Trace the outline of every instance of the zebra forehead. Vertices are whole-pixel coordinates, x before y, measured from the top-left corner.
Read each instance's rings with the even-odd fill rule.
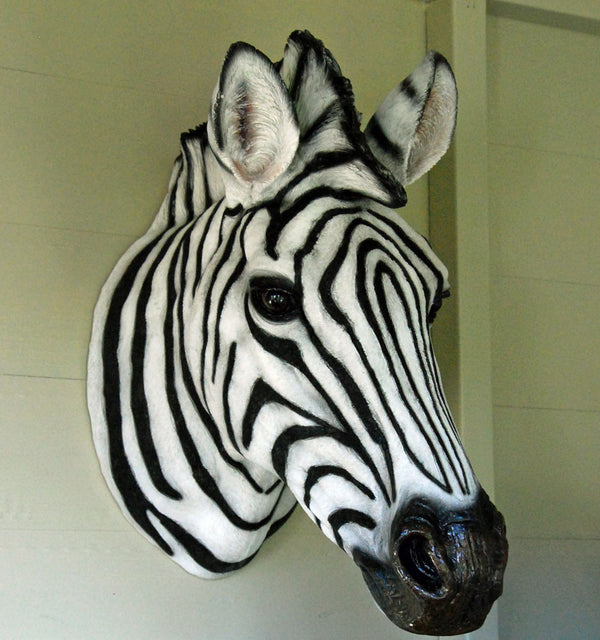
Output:
[[[253,222],[257,226],[247,236],[244,249],[248,262],[258,261],[266,269],[276,261],[279,268],[291,273],[308,262],[325,265],[323,260],[329,259],[339,251],[342,243],[347,243],[349,252],[358,251],[360,244],[373,239],[377,246],[385,249],[390,257],[416,268],[434,293],[443,293],[449,290],[448,271],[425,238],[411,228],[396,211],[367,200],[362,203],[342,203],[338,200],[325,198],[310,203],[303,209],[290,214],[266,206],[258,212]]]

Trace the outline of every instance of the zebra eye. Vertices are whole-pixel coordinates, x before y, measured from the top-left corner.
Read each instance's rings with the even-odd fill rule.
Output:
[[[286,282],[266,280],[261,278],[252,282],[250,292],[250,298],[255,309],[264,317],[269,320],[277,322],[285,322],[291,320],[297,315],[298,309],[297,299],[291,284]]]

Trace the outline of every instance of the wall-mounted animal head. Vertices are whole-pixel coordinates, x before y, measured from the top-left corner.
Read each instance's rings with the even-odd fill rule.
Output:
[[[503,521],[477,482],[461,445],[444,397],[428,329],[449,287],[446,270],[426,243],[395,212],[406,200],[404,186],[426,172],[448,149],[455,125],[456,91],[452,71],[442,56],[430,52],[414,73],[391,92],[362,132],[349,85],[329,51],[306,31],[291,34],[282,62],[275,64],[248,44],[234,44],[229,51],[211,102],[208,123],[184,135],[167,195],[149,231],[126,252],[105,284],[96,308],[89,358],[89,405],[96,448],[107,483],[127,518],[186,570],[203,577],[220,576],[246,565],[299,502],[322,531],[356,561],[377,604],[395,624],[415,632],[438,634],[465,632],[480,625],[500,592],[507,551]]]

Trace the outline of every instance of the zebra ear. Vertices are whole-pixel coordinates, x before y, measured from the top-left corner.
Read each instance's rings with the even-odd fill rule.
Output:
[[[296,152],[299,136],[295,112],[286,88],[279,74],[269,59],[256,49],[245,43],[236,43],[230,48],[225,60],[218,84],[214,91],[208,123],[209,144],[222,165],[234,175],[243,191],[251,191],[257,186],[266,186],[274,180],[289,166]]]
[[[383,102],[366,127],[365,133],[369,146],[376,157],[404,185],[410,184],[432,168],[445,153],[449,147],[456,124],[457,94],[455,79],[449,64],[444,57],[431,50],[412,74],[386,96]]]

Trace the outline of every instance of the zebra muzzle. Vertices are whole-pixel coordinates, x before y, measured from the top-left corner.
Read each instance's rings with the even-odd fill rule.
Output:
[[[361,552],[355,553],[355,559],[378,606],[395,625],[414,633],[437,635],[452,635],[473,631],[482,625],[493,603],[502,594],[502,579],[507,560],[508,549],[503,518],[482,490],[477,500],[471,508],[460,511],[437,510],[422,500],[413,500],[395,519],[392,529],[390,562],[385,564]]]

